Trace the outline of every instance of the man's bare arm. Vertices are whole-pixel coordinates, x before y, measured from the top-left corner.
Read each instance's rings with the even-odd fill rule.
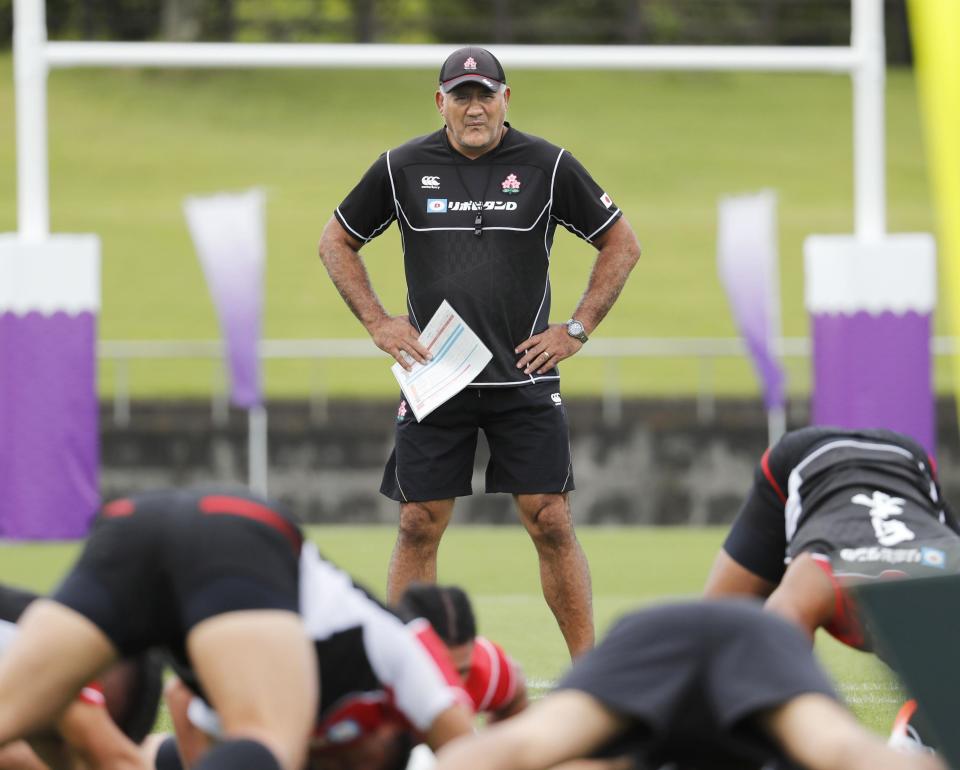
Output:
[[[460,704],[453,704],[438,715],[430,726],[425,737],[427,745],[434,751],[438,751],[442,747],[454,739],[463,736],[471,735],[473,731],[473,717],[466,707]]]
[[[412,367],[414,360],[424,364],[430,357],[429,351],[418,340],[419,333],[409,322],[408,316],[390,316],[380,301],[373,288],[359,252],[363,244],[347,232],[333,216],[325,227],[319,243],[319,255],[331,279],[349,308],[363,325],[376,345],[382,350],[392,356],[408,370]]]
[[[583,324],[587,333],[592,333],[609,311],[618,297],[640,255],[640,246],[632,229],[627,221],[622,217],[593,242],[598,251],[586,289],[572,316]],[[517,346],[516,351],[520,356],[517,363],[517,368],[523,369],[525,374],[535,373],[544,374],[561,361],[572,356],[579,351],[583,343],[568,335],[564,324],[552,324],[546,330],[523,341]]]
[[[775,590],[776,584],[754,573],[741,565],[721,548],[716,556],[704,588],[704,597],[709,599],[733,596],[747,596],[765,599]]]
[[[868,731],[842,706],[824,695],[811,693],[799,696],[761,716],[761,721],[790,757],[808,770],[947,770],[935,756],[902,753],[885,745],[880,737]]]
[[[640,256],[640,246],[631,227],[623,216],[594,242],[599,250],[585,292],[572,316],[583,323],[588,333],[592,332],[604,318],[617,300],[629,275]]]
[[[605,743],[624,729],[626,722],[589,695],[571,690],[557,692],[542,699],[524,711],[477,734],[453,741],[438,753],[435,770],[546,770],[567,761],[584,757]]]

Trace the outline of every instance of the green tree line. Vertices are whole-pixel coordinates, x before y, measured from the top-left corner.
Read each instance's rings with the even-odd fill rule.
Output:
[[[461,0],[45,0],[50,39],[146,41],[157,40],[344,42],[454,42],[471,41],[542,44],[672,44],[843,45],[850,41],[850,0],[549,0],[482,0],[468,3]],[[890,63],[910,63],[911,56],[904,0],[884,0],[888,57]],[[13,0],[0,0],[0,45],[10,45]]]

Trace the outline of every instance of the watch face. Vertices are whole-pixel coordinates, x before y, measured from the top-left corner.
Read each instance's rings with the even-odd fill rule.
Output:
[[[578,321],[572,321],[568,323],[568,333],[572,336],[578,336],[584,333],[584,328],[583,324]]]

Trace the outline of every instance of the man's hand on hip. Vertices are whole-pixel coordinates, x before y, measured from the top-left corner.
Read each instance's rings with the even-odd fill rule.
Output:
[[[372,340],[379,348],[393,357],[408,371],[412,369],[414,362],[424,364],[432,358],[430,351],[420,343],[418,331],[410,324],[407,316],[388,316],[372,325],[369,330]]]
[[[563,360],[570,357],[576,353],[583,347],[583,343],[568,334],[566,324],[550,324],[547,329],[540,333],[532,336],[518,345],[515,351],[520,357],[516,365],[518,369],[523,369],[524,374],[543,374],[547,372]]]

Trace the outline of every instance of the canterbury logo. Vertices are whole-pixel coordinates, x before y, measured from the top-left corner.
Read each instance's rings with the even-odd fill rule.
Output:
[[[437,189],[440,187],[440,183],[439,176],[423,176],[421,179],[421,185],[422,189]]]

